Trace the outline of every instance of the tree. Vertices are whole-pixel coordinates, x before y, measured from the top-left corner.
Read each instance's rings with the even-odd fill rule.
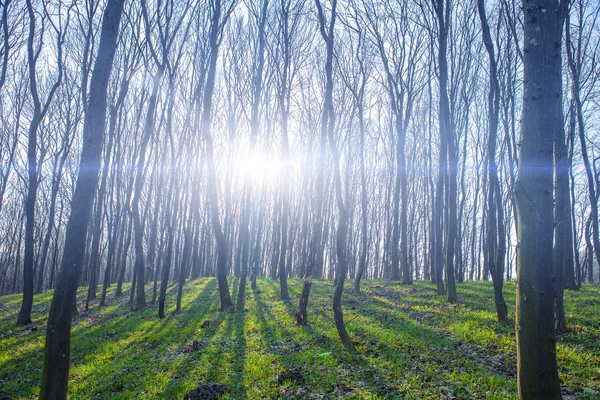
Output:
[[[393,201],[391,248],[391,280],[398,280],[402,274],[403,283],[410,284],[412,280],[408,258],[408,174],[406,156],[406,138],[410,123],[415,102],[424,85],[420,75],[419,55],[424,45],[422,30],[413,21],[415,17],[411,12],[410,6],[407,2],[399,6],[394,3],[386,3],[383,10],[378,12],[375,6],[363,1],[368,28],[372,35],[383,66],[383,75],[392,113],[395,138],[395,175]]]
[[[584,33],[585,5],[582,1],[574,2],[577,6],[579,23],[575,38],[572,38],[572,27],[570,21],[570,12],[567,12],[566,36],[565,34],[567,59],[571,81],[571,94],[573,105],[571,112],[573,121],[573,135],[577,132],[581,149],[581,155],[585,171],[590,211],[591,239],[596,262],[600,263],[600,231],[598,205],[600,194],[600,186],[595,170],[594,161],[590,159],[587,140],[584,113],[585,95],[583,91],[585,81],[589,85],[594,85],[597,80],[596,59],[597,51],[591,47],[590,41],[591,35]],[[557,159],[560,163],[558,171],[562,173],[557,179],[564,181],[565,168],[568,168],[568,160],[566,160],[566,150],[562,144],[563,140],[557,144]],[[565,256],[563,265],[566,287],[573,287],[572,276],[572,268]],[[560,227],[566,228],[564,233],[558,239],[565,240],[567,226],[562,221],[564,217],[564,207],[561,207],[561,222]],[[567,207],[566,200],[563,194],[560,199]],[[561,137],[559,131],[558,141]],[[589,273],[593,274],[591,268]],[[597,8],[595,12],[597,16]]]
[[[482,30],[483,39],[489,59],[490,83],[488,98],[488,131],[487,161],[488,167],[487,219],[486,245],[487,259],[494,286],[494,292],[498,321],[503,324],[508,324],[507,308],[502,292],[506,247],[506,242],[502,196],[498,176],[496,160],[496,146],[499,117],[500,89],[497,64],[494,47],[487,18],[483,0],[478,0],[478,7]]]
[[[81,273],[86,243],[86,233],[92,210],[93,202],[99,177],[103,139],[105,127],[108,80],[111,72],[117,41],[124,0],[108,0],[103,18],[97,57],[91,79],[87,113],[85,117],[83,143],[80,165],[67,228],[62,263],[52,301],[49,314],[46,335],[44,365],[40,394],[40,399],[66,399],[67,395],[70,353],[70,336],[74,301]]]
[[[221,226],[219,211],[219,204],[213,140],[211,130],[211,113],[219,47],[222,37],[223,28],[236,5],[236,1],[224,2],[220,0],[211,0],[210,5],[211,12],[210,21],[210,34],[209,38],[210,58],[204,91],[201,128],[205,144],[206,157],[208,176],[207,188],[210,201],[211,217],[214,233],[217,244],[217,275],[222,311],[232,312],[234,308],[227,283],[228,245]]]
[[[553,250],[553,146],[557,130],[563,122],[560,118],[561,98],[561,38],[567,0],[532,0],[523,2],[524,16],[524,33],[523,66],[524,70],[523,109],[521,121],[521,140],[519,169],[514,191],[518,212],[518,233],[517,268],[518,274],[516,320],[517,352],[517,369],[520,399],[561,399],[561,391],[557,367],[554,322]]]
[[[366,35],[358,18],[360,12],[358,7],[353,7],[351,16],[352,22],[347,21],[343,24],[351,30],[351,38],[356,37],[357,41],[356,45],[350,44],[349,49],[351,61],[349,63],[352,67],[344,68],[340,67],[340,74],[343,82],[346,87],[351,93],[353,101],[354,111],[358,120],[358,127],[360,136],[359,151],[360,173],[360,180],[361,226],[361,245],[358,268],[355,275],[354,288],[355,292],[360,292],[360,283],[366,269],[367,263],[369,234],[368,229],[368,211],[367,182],[365,166],[365,96],[370,70],[370,64],[367,60],[368,49],[365,43]]]
[[[296,316],[296,324],[301,325],[308,325],[307,310],[309,297],[315,265],[318,263],[319,257],[322,253],[321,246],[323,237],[324,191],[326,151],[329,130],[333,131],[334,127],[333,96],[333,80],[331,74],[333,66],[333,31],[336,17],[335,12],[338,0],[332,0],[332,14],[327,27],[320,0],[315,0],[319,19],[319,29],[327,47],[327,56],[325,65],[326,75],[326,84],[324,102],[321,117],[321,126],[316,184],[316,190],[314,204],[314,217],[310,257],[304,278],[302,291]]]
[[[257,10],[252,10],[258,29],[258,42],[256,52],[256,64],[254,74],[251,119],[251,124],[249,154],[251,160],[254,156],[258,133],[260,126],[260,114],[259,107],[261,103],[261,98],[263,90],[263,78],[265,59],[264,60],[265,44],[265,33],[267,14],[269,4],[269,0],[263,0],[261,7]],[[250,216],[253,209],[253,187],[251,177],[246,177],[246,181],[244,185],[244,205],[242,209],[242,216],[240,229],[241,243],[241,268],[240,281],[236,305],[238,312],[244,311],[246,281],[248,269],[250,240],[251,239],[249,229]]]
[[[457,299],[454,270],[455,244],[457,232],[457,159],[456,140],[450,114],[450,101],[448,93],[448,65],[447,52],[451,18],[450,0],[432,0],[438,27],[437,37],[438,41],[438,51],[439,109],[440,152],[438,176],[438,187],[436,197],[436,218],[442,219],[442,195],[445,199],[447,215],[445,237],[445,249],[444,260],[448,302],[455,303]],[[442,258],[442,229],[440,224],[436,234],[436,241],[437,263],[441,266]],[[438,268],[438,293],[440,290],[439,283],[442,279]],[[442,193],[442,185],[445,191]]]
[[[28,165],[28,189],[25,210],[26,217],[25,238],[24,269],[23,278],[24,284],[22,305],[18,316],[17,325],[25,325],[31,323],[31,311],[33,302],[34,260],[34,235],[35,207],[38,185],[37,144],[38,130],[49,108],[54,95],[62,81],[63,73],[62,46],[64,41],[69,20],[69,12],[65,22],[61,21],[59,25],[51,24],[57,36],[57,76],[43,103],[38,90],[38,81],[36,67],[43,43],[40,39],[37,49],[34,42],[36,38],[36,13],[32,4],[31,0],[26,1],[29,20],[29,34],[27,40],[27,55],[29,75],[30,92],[33,104],[33,113],[30,123],[28,133],[27,159]],[[42,19],[48,18],[48,11],[45,6]]]

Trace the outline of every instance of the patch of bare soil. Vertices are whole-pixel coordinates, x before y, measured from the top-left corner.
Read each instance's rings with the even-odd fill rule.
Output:
[[[184,400],[216,400],[218,399],[229,390],[228,385],[222,384],[205,383],[199,385],[194,389],[188,393],[184,396]]]
[[[278,381],[280,384],[285,382],[286,381],[292,381],[296,383],[301,384],[304,382],[304,376],[300,371],[296,369],[294,369],[287,371],[283,372],[278,375]]]

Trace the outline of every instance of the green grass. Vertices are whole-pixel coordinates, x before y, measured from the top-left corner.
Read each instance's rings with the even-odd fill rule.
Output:
[[[176,286],[170,285],[167,300],[167,319],[158,320],[156,305],[139,312],[130,311],[127,295],[115,300],[111,295],[107,307],[99,308],[95,302],[88,312],[80,312],[73,324],[69,399],[179,399],[202,382],[228,384],[229,390],[224,399],[328,398],[359,399],[508,399],[517,398],[514,326],[500,326],[496,323],[491,283],[471,282],[458,285],[459,305],[448,305],[429,282],[416,282],[410,286],[383,281],[365,281],[361,295],[353,294],[349,284],[344,296],[345,319],[349,333],[356,342],[355,350],[346,350],[339,342],[331,311],[332,283],[316,280],[311,293],[308,327],[296,327],[294,316],[301,287],[301,280],[290,279],[291,301],[283,302],[278,299],[278,282],[265,279],[258,279],[260,294],[247,290],[246,313],[220,313],[216,279],[208,278],[188,282],[185,287],[181,313],[174,314]],[[561,384],[571,398],[597,398],[600,388],[600,288],[587,285],[580,292],[566,292],[566,310],[570,331],[557,339]],[[25,328],[14,327],[21,300],[20,295],[0,296],[0,390],[17,399],[37,398],[42,368],[45,325],[52,293],[46,292],[34,298],[33,324]],[[507,282],[505,290],[511,321],[514,317],[515,284]],[[203,345],[199,351],[186,351],[195,339]],[[237,280],[231,280],[232,293],[237,293]],[[86,288],[81,288],[77,297],[84,300]],[[209,328],[200,328],[204,320],[211,320]]]

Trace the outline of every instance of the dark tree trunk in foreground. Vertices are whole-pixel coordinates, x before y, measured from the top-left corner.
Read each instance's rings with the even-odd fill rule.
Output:
[[[561,76],[561,40],[564,0],[560,4],[555,0],[524,0],[524,41],[523,62],[524,76],[523,109],[521,123],[520,165],[514,191],[518,210],[518,231],[517,268],[518,274],[516,311],[517,367],[519,395],[521,399],[561,399],[561,391],[557,368],[554,323],[553,250],[553,145],[560,122]]]
[[[88,110],[84,123],[83,145],[78,176],[65,236],[65,245],[61,268],[51,304],[48,321],[45,345],[45,356],[40,395],[40,399],[67,399],[70,350],[70,339],[73,305],[81,273],[86,243],[86,233],[91,214],[95,192],[97,187],[105,125],[108,82],[113,62],[124,0],[108,0],[103,19],[97,57],[90,83]]]

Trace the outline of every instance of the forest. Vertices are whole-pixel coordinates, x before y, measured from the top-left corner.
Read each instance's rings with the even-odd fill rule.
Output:
[[[600,399],[600,217],[600,123],[597,113],[600,90],[600,2],[588,0],[0,0],[0,399],[132,398],[239,399],[559,399]]]

